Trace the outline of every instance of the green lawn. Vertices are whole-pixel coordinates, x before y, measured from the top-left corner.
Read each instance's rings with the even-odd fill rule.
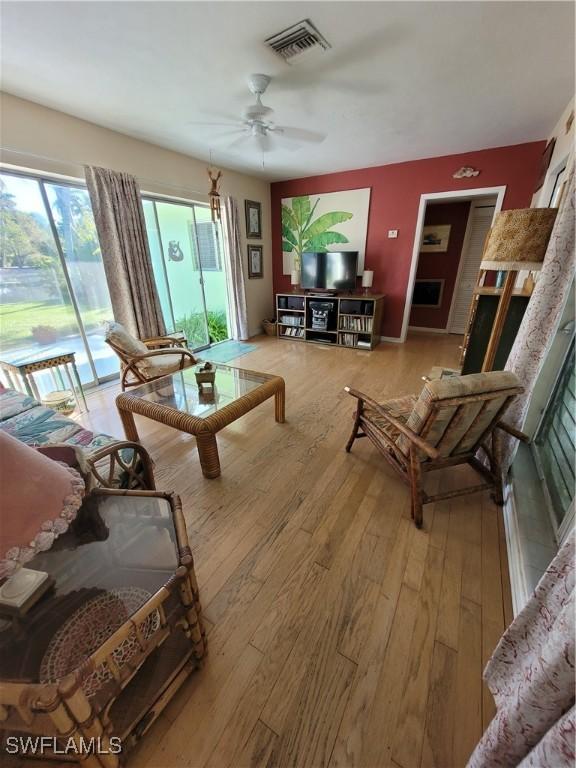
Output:
[[[39,326],[47,326],[56,330],[60,338],[79,331],[75,319],[75,315],[72,307],[68,305],[58,305],[45,302],[22,302],[20,303],[0,304],[0,338],[3,349],[35,341],[32,334],[32,328]],[[108,308],[83,311],[81,315],[87,331],[113,318]]]

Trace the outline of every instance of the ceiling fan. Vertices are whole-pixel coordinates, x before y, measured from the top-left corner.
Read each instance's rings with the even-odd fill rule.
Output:
[[[296,149],[300,143],[320,143],[327,137],[323,134],[306,129],[276,125],[270,118],[274,110],[262,103],[262,97],[271,81],[271,77],[264,74],[251,74],[248,80],[248,88],[256,98],[256,102],[244,108],[241,118],[235,122],[221,123],[193,123],[197,125],[206,125],[212,127],[225,127],[231,129],[221,134],[219,138],[236,137],[226,148],[230,149],[239,145],[252,145],[262,152],[266,152],[283,147],[290,149]]]

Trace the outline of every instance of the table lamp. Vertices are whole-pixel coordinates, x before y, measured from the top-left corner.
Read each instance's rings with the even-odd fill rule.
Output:
[[[299,283],[300,279],[300,275],[298,270],[297,269],[293,269],[291,273],[291,281],[292,291],[295,292],[298,290]]]
[[[364,289],[364,294],[367,295],[369,294],[373,284],[373,280],[374,272],[371,270],[364,270],[362,276],[362,286]]]
[[[541,270],[558,209],[554,208],[529,208],[503,211],[496,215],[486,241],[480,267],[481,270],[494,270],[507,272],[495,317],[481,372],[491,371],[507,316],[518,271],[523,270],[532,271]]]

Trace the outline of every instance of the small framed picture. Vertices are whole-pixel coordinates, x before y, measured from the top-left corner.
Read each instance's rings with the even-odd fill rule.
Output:
[[[248,245],[248,275],[250,279],[263,277],[263,247],[259,245]]]
[[[245,200],[246,235],[248,239],[254,238],[261,239],[262,237],[261,208],[261,203],[249,200]]]
[[[447,252],[448,246],[451,228],[451,225],[426,225],[423,229],[422,241],[420,249],[420,252]]]

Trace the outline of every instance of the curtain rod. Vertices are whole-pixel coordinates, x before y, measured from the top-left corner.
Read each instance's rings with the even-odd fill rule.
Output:
[[[73,160],[67,160],[60,158],[50,157],[4,146],[0,146],[0,151],[50,162],[50,163],[77,166],[82,169],[87,165],[92,165],[89,163],[84,163]],[[142,184],[151,184],[160,186],[183,192],[201,195],[208,198],[208,192],[195,190],[188,187],[183,187],[169,183],[140,176],[136,176],[137,180]],[[82,178],[85,176],[82,172]]]

